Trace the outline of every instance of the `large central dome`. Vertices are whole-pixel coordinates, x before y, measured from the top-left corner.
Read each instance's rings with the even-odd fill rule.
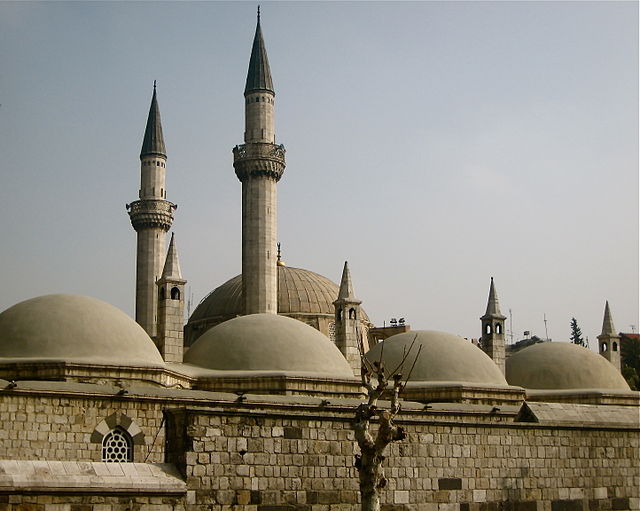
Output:
[[[327,278],[309,270],[279,265],[278,270],[278,314],[292,317],[310,325],[329,337],[333,337],[334,307],[333,302],[338,298],[339,286]],[[242,275],[238,275],[221,285],[204,298],[192,314],[186,327],[185,345],[189,346],[208,329],[224,321],[244,314],[244,306],[242,294]],[[365,326],[370,323],[366,313],[362,310],[362,322]]]

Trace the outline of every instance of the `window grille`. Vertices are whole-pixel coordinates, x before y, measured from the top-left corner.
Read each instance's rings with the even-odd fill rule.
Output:
[[[133,462],[133,443],[129,434],[121,428],[116,428],[107,434],[103,439],[102,454],[102,461],[109,462]]]

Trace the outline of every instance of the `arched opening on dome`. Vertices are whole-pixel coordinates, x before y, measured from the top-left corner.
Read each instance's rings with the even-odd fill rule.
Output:
[[[180,298],[180,290],[177,288],[179,287],[173,287],[171,290],[171,299],[174,300],[179,300]]]
[[[502,325],[500,323],[496,323],[495,326],[495,333],[497,334],[501,334],[502,332]]]
[[[165,291],[164,287],[161,287],[160,289],[159,296],[160,300],[164,300],[165,298]]]
[[[133,462],[133,440],[130,434],[125,430],[118,426],[107,434],[104,438],[102,444],[102,461],[107,462]]]
[[[612,345],[612,350],[615,351],[613,352],[618,351],[618,346],[617,342],[614,341]]]

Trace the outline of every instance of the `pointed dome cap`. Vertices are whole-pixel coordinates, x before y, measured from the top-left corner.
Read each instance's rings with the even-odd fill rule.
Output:
[[[599,337],[613,337],[617,336],[616,330],[613,322],[608,301],[607,299],[605,306],[603,322],[602,331]]]
[[[490,290],[485,314],[479,319],[486,319],[490,318],[499,319],[506,319],[506,317],[501,314],[499,304],[498,296],[495,288],[493,276],[491,278]]]
[[[269,64],[266,50],[262,34],[260,22],[260,13],[258,7],[258,13],[257,24],[252,49],[249,66],[244,95],[258,91],[267,91],[275,94],[273,86]]]
[[[140,158],[147,156],[161,156],[166,158],[166,150],[163,135],[160,113],[157,100],[156,89],[156,83],[154,80],[154,86],[152,99],[145,131],[142,148],[141,149]]]
[[[165,280],[182,281],[182,278],[177,249],[175,243],[174,233],[172,233],[167,255],[162,274],[161,279]]]

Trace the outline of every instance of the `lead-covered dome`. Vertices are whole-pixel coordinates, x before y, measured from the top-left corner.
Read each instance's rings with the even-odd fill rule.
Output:
[[[14,360],[35,361],[58,361],[134,367],[163,366],[164,362],[152,340],[140,326],[122,311],[97,299],[77,295],[57,294],[33,298],[14,305],[0,314],[0,361],[4,363]]]
[[[601,356],[584,347],[566,342],[545,342],[528,347],[507,358],[506,365],[506,374],[508,383],[530,389],[550,390],[571,389],[613,389],[630,391],[629,387],[625,380],[612,364]]]
[[[411,382],[437,382],[499,385],[506,386],[507,382],[496,364],[481,350],[466,340],[455,335],[443,332],[426,330],[428,331],[410,331],[392,336],[373,347],[365,356],[371,361],[379,361],[381,356],[387,370],[391,371],[396,368],[403,358],[404,352],[409,350],[415,338],[413,351],[401,372],[406,376],[410,369],[415,355],[421,347],[420,354],[411,375]]]
[[[253,314],[229,320],[210,329],[201,336],[185,354],[184,362],[204,368],[223,371],[283,372],[295,374],[311,374],[324,377],[353,379],[353,374],[348,363],[336,346],[317,330],[299,321],[286,317],[273,314]]]
[[[296,318],[316,328],[327,336],[331,338],[331,325],[335,313],[333,302],[338,298],[339,286],[327,278],[309,270],[278,265],[278,314]],[[185,345],[190,346],[208,329],[227,320],[244,314],[244,304],[242,294],[242,275],[238,275],[221,285],[204,298],[190,316],[185,332]],[[369,326],[369,319],[365,312],[361,310],[361,323]]]

